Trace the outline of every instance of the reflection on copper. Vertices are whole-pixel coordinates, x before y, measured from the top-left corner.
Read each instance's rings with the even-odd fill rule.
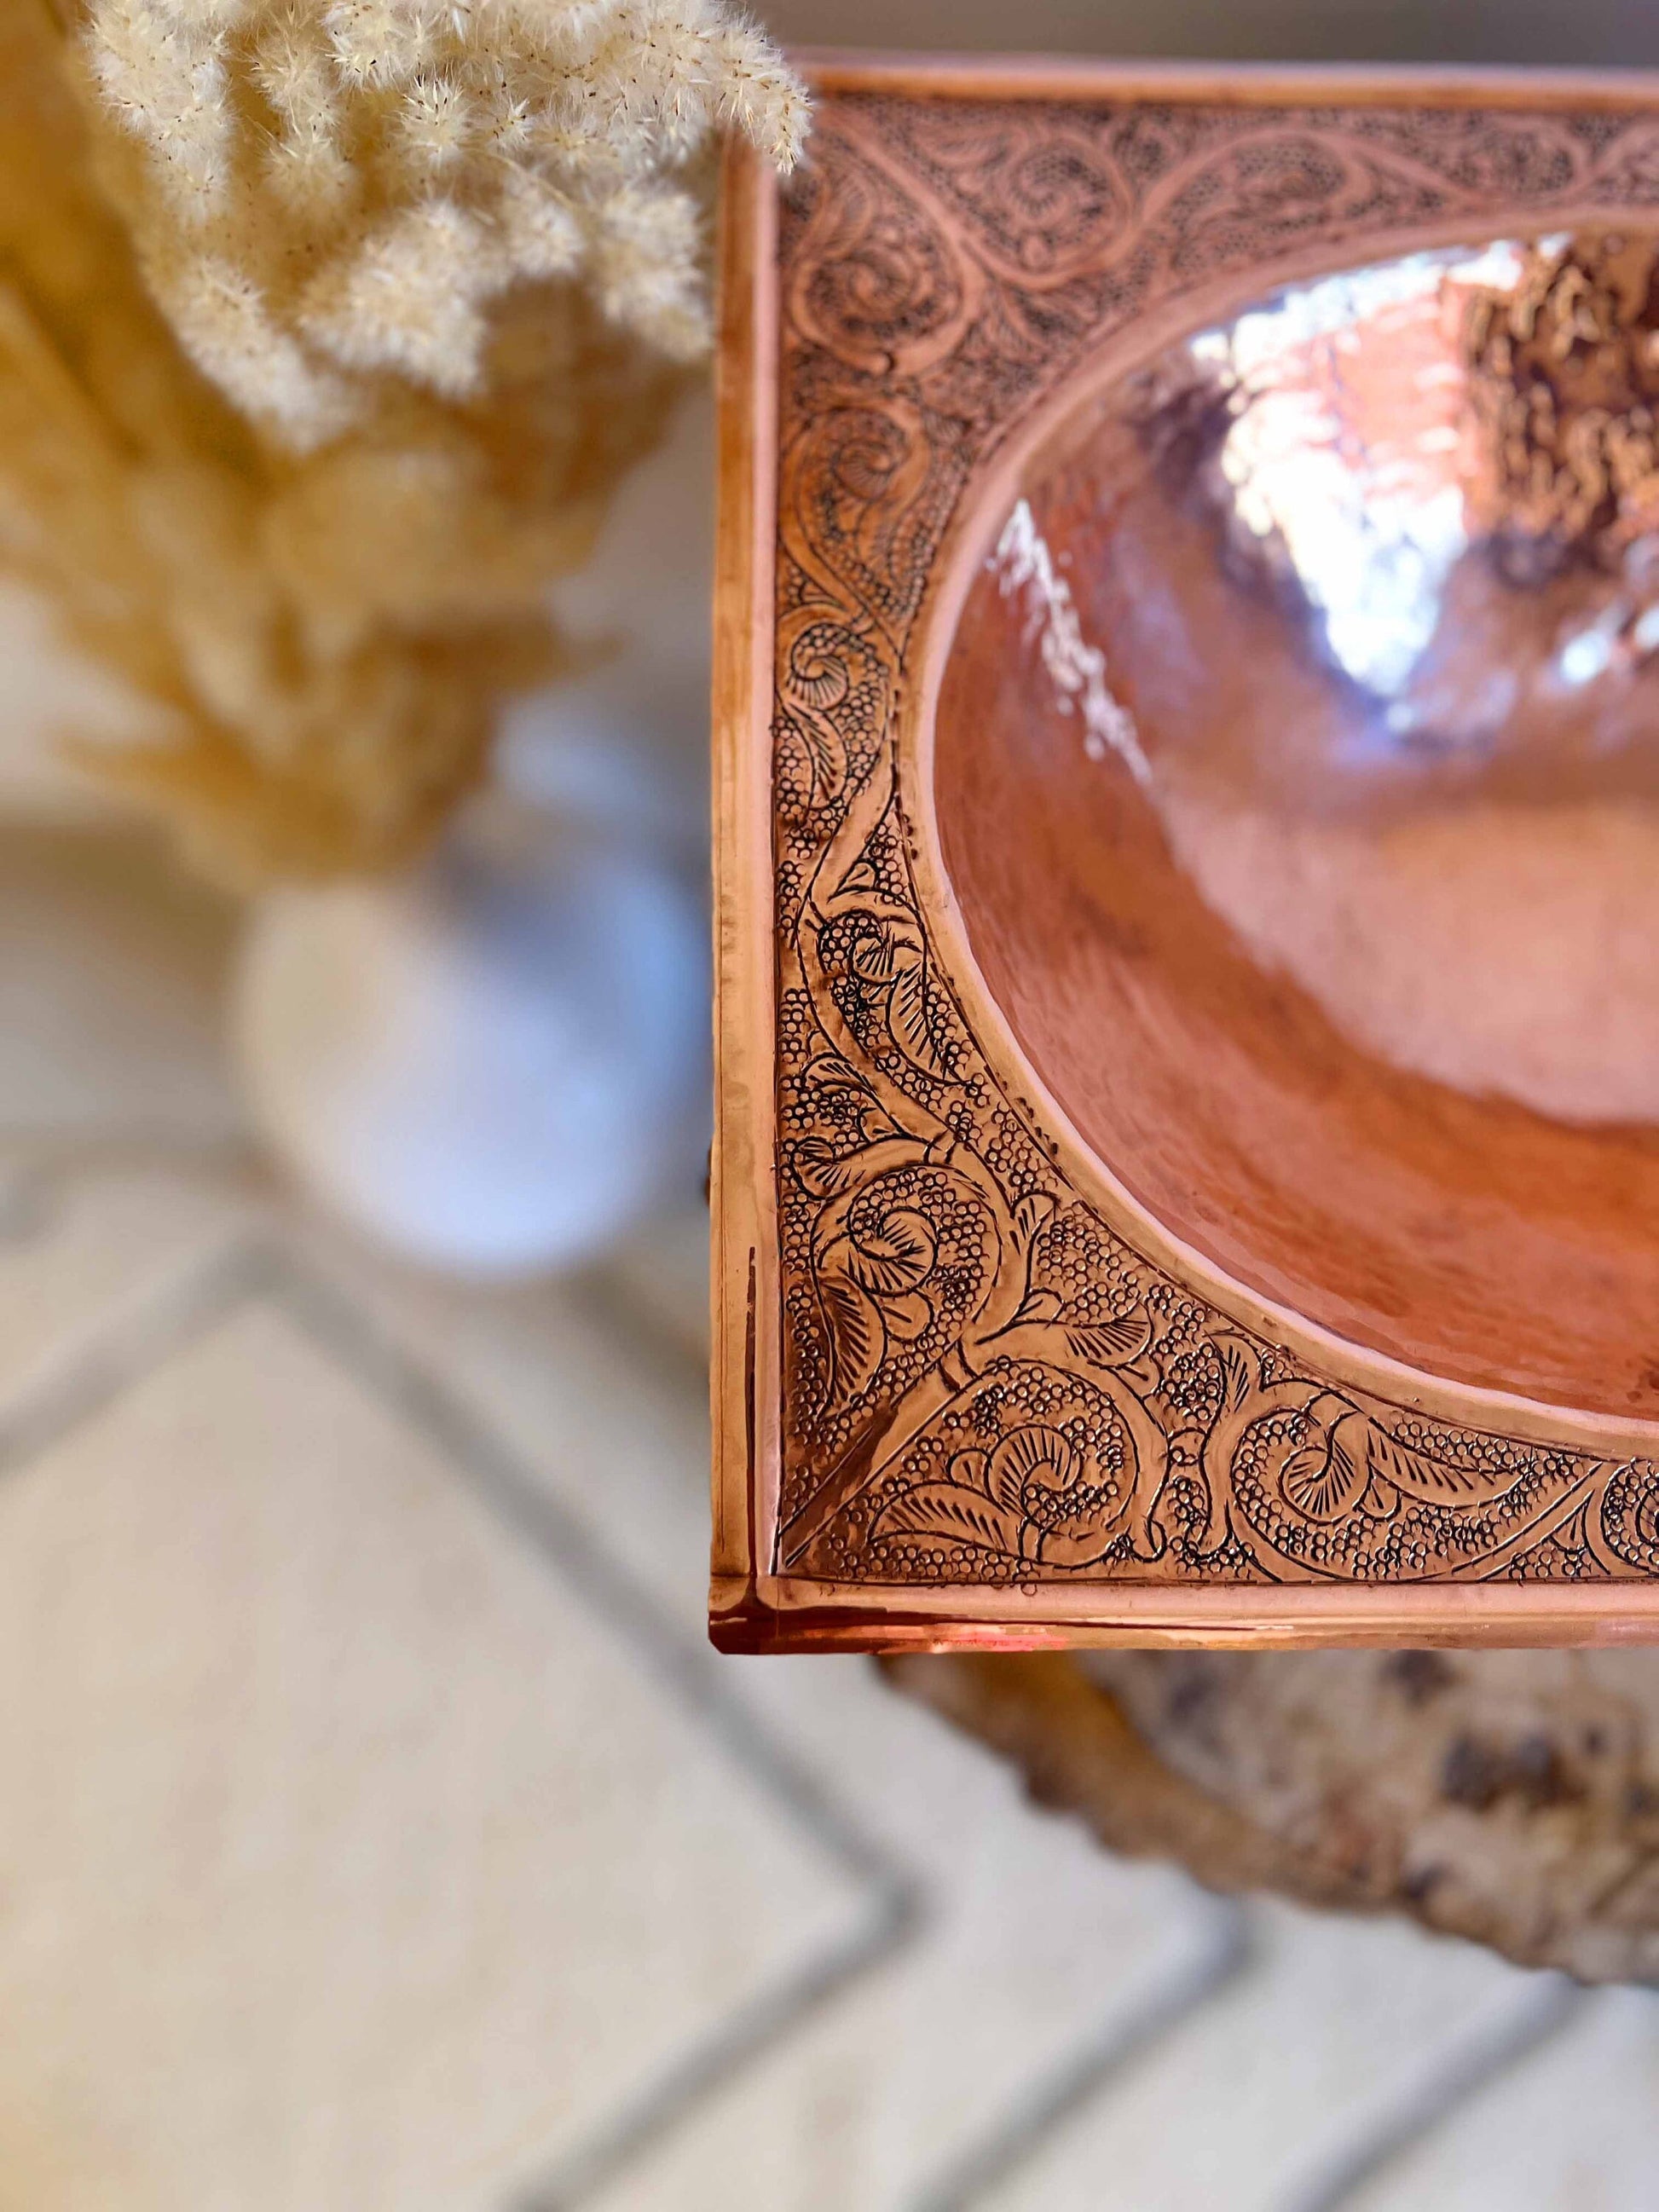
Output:
[[[1659,762],[1646,738],[1659,702],[1659,287],[1653,239],[1598,234],[1414,255],[1291,288],[1174,348],[1134,382],[1127,415],[1164,492],[1234,586],[1276,610],[1279,653],[1293,653],[1321,679],[1255,764],[1305,806],[1340,801],[1356,775],[1365,792],[1474,789],[1558,795],[1564,787],[1659,792]]]
[[[1089,758],[1101,760],[1115,752],[1144,787],[1151,782],[1151,772],[1132,717],[1109,689],[1104,653],[1084,641],[1072,592],[1036,526],[1028,501],[1018,500],[999,538],[991,560],[1001,595],[1022,603],[1025,643],[1036,646],[1054,686],[1055,702],[1062,714],[1078,713],[1082,721],[1084,749]]]
[[[1278,289],[1168,349],[1080,421],[1059,474],[1028,483],[988,563],[1058,708],[1080,723],[1085,756],[1127,764],[1191,884],[1261,969],[1297,983],[1347,1041],[1387,1062],[1476,1096],[1502,1096],[1562,1121],[1659,1121],[1659,236],[1607,232],[1498,240],[1408,255]]]
[[[1468,280],[1467,265],[1426,255],[1303,287],[1193,343],[1190,352],[1224,394],[1228,424],[1215,457],[1219,506],[1231,501],[1231,521],[1295,576],[1322,621],[1323,641],[1334,662],[1358,683],[1389,698],[1400,695],[1433,635],[1447,575],[1468,544],[1462,488],[1456,477],[1462,386],[1447,345],[1448,292]]]

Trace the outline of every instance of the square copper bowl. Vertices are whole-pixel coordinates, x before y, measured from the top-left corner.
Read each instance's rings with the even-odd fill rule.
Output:
[[[781,188],[738,152],[724,194],[715,720],[719,1115],[713,1186],[715,1469],[711,1634],[726,1650],[1130,1643],[1581,1643],[1659,1633],[1659,1152],[1650,1132],[1577,1129],[1390,1074],[1338,1044],[1282,989],[1191,951],[1203,925],[1141,826],[1132,761],[1076,772],[1079,696],[1035,698],[1031,631],[987,563],[1026,493],[1060,519],[1077,423],[1156,351],[1288,283],[1455,245],[1654,225],[1659,201],[1659,90],[1651,81],[1133,70],[1096,64],[819,61],[817,125],[804,171]]]

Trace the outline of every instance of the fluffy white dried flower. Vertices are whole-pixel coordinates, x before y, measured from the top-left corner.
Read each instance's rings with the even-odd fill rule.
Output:
[[[439,72],[417,76],[402,97],[397,129],[404,157],[415,174],[436,175],[459,162],[483,118],[457,80]]]
[[[295,7],[289,7],[264,27],[254,43],[250,63],[252,79],[283,126],[308,129],[319,125],[337,130],[338,103],[329,50],[312,23]]]
[[[432,63],[436,42],[428,11],[407,0],[334,0],[323,10],[323,21],[342,78],[355,88],[372,90],[404,82]]]
[[[343,148],[342,103],[331,54],[317,26],[290,8],[263,28],[252,49],[252,79],[276,118],[277,134],[268,148],[265,178],[277,199],[302,220],[325,222],[344,209],[356,196],[362,180]]]
[[[208,254],[172,263],[155,287],[183,348],[199,368],[257,423],[298,451],[306,451],[344,430],[362,410],[342,380],[311,358],[292,336],[276,325],[255,284],[235,265]]]
[[[726,24],[715,33],[716,118],[720,126],[739,133],[770,158],[781,171],[787,173],[801,157],[807,118],[798,81],[769,48],[745,24]]]
[[[185,28],[206,32],[229,31],[240,27],[252,13],[257,0],[157,0],[164,11]]]
[[[514,275],[531,282],[571,276],[580,268],[587,247],[584,227],[574,203],[532,173],[515,169],[506,179],[496,210],[501,252]]]
[[[695,359],[708,343],[708,318],[705,291],[699,279],[702,223],[697,200],[683,189],[659,185],[629,184],[605,198],[594,210],[592,266],[602,307],[611,319],[639,331],[672,359]]]
[[[786,165],[799,143],[801,94],[769,48],[718,0],[82,0],[84,38],[66,49],[46,8],[0,7],[0,568],[45,593],[70,634],[141,702],[143,738],[95,753],[97,773],[172,825],[211,867],[250,880],[388,866],[415,848],[483,770],[501,701],[571,664],[547,607],[546,585],[582,560],[619,475],[655,441],[708,326],[704,267],[714,132],[737,126]]]
[[[194,360],[267,431],[303,451],[337,434],[344,422],[339,380],[398,379],[452,400],[478,392],[501,303],[520,284],[585,283],[611,322],[677,362],[707,347],[707,148],[719,130],[740,131],[784,168],[798,155],[805,112],[800,88],[763,39],[720,0],[90,0],[88,41],[93,77],[109,115],[145,152],[125,208],[145,263]]]
[[[342,367],[366,372],[393,372],[452,398],[465,398],[480,386],[486,326],[478,303],[500,285],[501,272],[492,243],[479,222],[450,201],[435,199],[394,216],[351,258],[327,267],[305,295],[300,326],[313,343]]]
[[[95,81],[116,120],[143,142],[153,156],[157,187],[174,213],[194,223],[203,222],[223,195],[233,155],[235,121],[220,35],[145,0],[102,0],[92,20],[89,51]]]

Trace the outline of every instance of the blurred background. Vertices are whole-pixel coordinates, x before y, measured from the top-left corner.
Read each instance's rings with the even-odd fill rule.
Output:
[[[591,565],[557,588],[571,625],[626,639],[615,659],[511,710],[491,783],[436,865],[380,890],[234,897],[204,886],[54,763],[50,729],[119,712],[16,594],[0,611],[0,2212],[936,2212],[981,2205],[1033,2212],[1634,2212],[1659,2203],[1659,2007],[1642,1991],[1586,1992],[1406,1929],[1216,1901],[1171,1871],[1115,1863],[853,1658],[728,1662],[707,1650],[702,918],[712,407],[696,392],[615,504]],[[768,26],[788,44],[1620,65],[1659,64],[1659,14],[1644,0],[773,0]],[[585,1067],[555,1130],[514,1115],[514,1091]],[[377,1041],[339,1076],[310,1028],[322,1003],[337,1033]],[[372,1004],[329,996],[343,944],[361,950]],[[372,1172],[332,1184],[342,1133],[371,1135]],[[638,950],[612,976],[599,940]]]

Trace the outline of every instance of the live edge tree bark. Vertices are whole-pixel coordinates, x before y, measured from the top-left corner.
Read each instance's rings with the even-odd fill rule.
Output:
[[[1659,1653],[1627,1650],[1417,1651],[1131,1653],[897,1657],[886,1662],[890,1680],[990,1745],[1020,1771],[1040,1803],[1083,1816],[1106,1846],[1131,1856],[1172,1859],[1221,1891],[1271,1890],[1319,1906],[1407,1914],[1428,1928],[1476,1940],[1521,1963],[1559,1967],[1588,1981],[1659,1980]]]

